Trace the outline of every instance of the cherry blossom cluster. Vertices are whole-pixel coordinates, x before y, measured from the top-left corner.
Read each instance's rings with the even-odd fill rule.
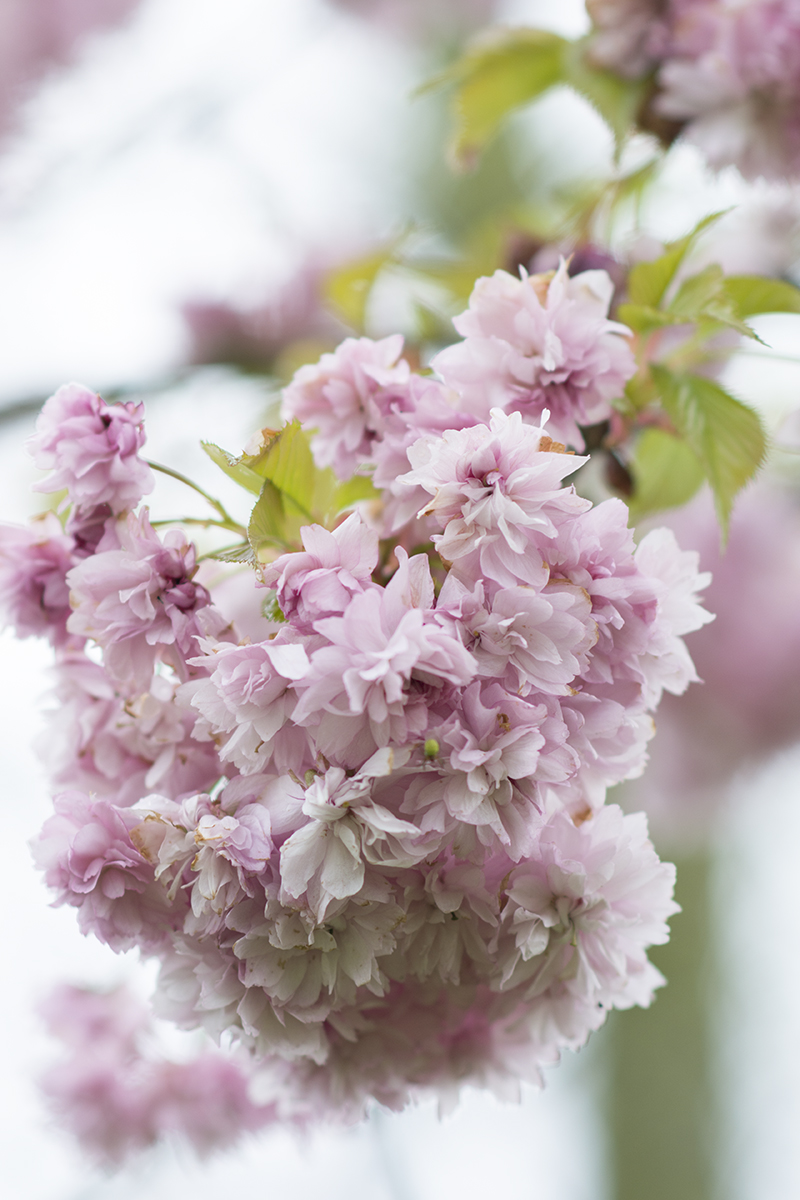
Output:
[[[748,177],[795,178],[800,171],[800,5],[795,0],[629,0],[587,0],[595,28],[591,53],[596,62],[633,79],[656,71],[657,91],[652,107],[656,119],[675,121],[687,139],[698,145],[714,168],[734,164]]]
[[[682,636],[708,619],[696,596],[707,581],[667,529],[650,532],[636,547],[621,500],[592,505],[568,481],[584,461],[550,433],[581,443],[580,425],[601,418],[634,368],[625,328],[606,319],[611,282],[602,270],[569,277],[564,267],[549,275],[482,279],[457,327],[465,338],[433,360],[438,376],[412,371],[398,338],[349,340],[297,374],[283,395],[285,415],[307,426],[318,469],[371,475],[376,496],[330,524],[308,523],[296,548],[261,554],[245,587],[254,607],[273,596],[250,638],[240,637],[198,578],[195,549],[176,528],[162,536],[136,504],[152,479],[142,457],[142,412],[133,403],[112,405],[73,385],[46,403],[31,444],[46,490],[67,489],[62,516],[0,531],[0,604],[19,635],[47,634],[55,650],[54,712],[42,749],[58,793],[34,852],[57,901],[76,907],[81,928],[117,950],[136,948],[162,963],[154,1010],[186,1029],[200,1028],[249,1054],[254,1092],[282,1118],[359,1117],[372,1099],[396,1108],[427,1089],[451,1099],[468,1082],[508,1095],[603,1023],[609,1009],[648,1004],[661,979],[645,952],[667,938],[674,876],[649,843],[645,819],[605,803],[607,788],[642,771],[661,692],[682,692],[695,676]]]

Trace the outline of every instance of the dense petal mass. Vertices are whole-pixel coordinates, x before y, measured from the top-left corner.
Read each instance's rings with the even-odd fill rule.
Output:
[[[96,480],[136,476],[139,411],[119,410],[102,428],[118,437],[89,493],[90,472],[77,467],[64,532],[57,518],[0,536],[0,604],[20,633],[48,633],[57,649],[52,713],[41,748],[59,795],[34,852],[57,901],[77,908],[81,927],[119,951],[135,947],[161,962],[154,1009],[185,1030],[202,1030],[231,1048],[235,1061],[209,1055],[181,1065],[149,1059],[123,1005],[66,1001],[70,1043],[114,1046],[107,1063],[88,1050],[49,1082],[50,1094],[84,1142],[107,1161],[174,1131],[203,1146],[273,1120],[360,1117],[374,1100],[397,1107],[429,1089],[449,1103],[464,1084],[486,1086],[507,1097],[602,1023],[609,1008],[649,1003],[662,978],[646,960],[647,947],[666,938],[674,874],[656,858],[644,821],[605,804],[607,788],[642,771],[661,691],[680,692],[696,676],[682,638],[708,619],[697,598],[707,580],[666,530],[650,533],[636,546],[620,500],[593,505],[567,481],[585,461],[552,439],[543,408],[553,406],[560,436],[580,445],[579,426],[602,416],[631,368],[625,330],[607,320],[608,278],[593,270],[571,279],[563,266],[551,277],[483,279],[457,326],[466,339],[436,359],[445,381],[410,371],[399,337],[351,340],[297,374],[284,395],[284,412],[310,426],[315,461],[348,479],[358,470],[371,473],[373,497],[324,525],[318,510],[306,525],[287,501],[285,530],[259,549],[252,576],[250,639],[226,624],[214,602],[214,573],[197,576],[195,547],[179,532],[156,533],[145,509],[124,512],[124,489],[106,493]],[[84,424],[104,415],[94,400],[70,393],[49,406],[39,439],[58,421],[84,454]],[[258,615],[266,587],[276,601],[269,619]]]

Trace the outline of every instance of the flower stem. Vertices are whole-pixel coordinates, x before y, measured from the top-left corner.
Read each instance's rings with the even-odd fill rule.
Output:
[[[217,512],[223,521],[227,523],[226,527],[238,532],[242,527],[234,521],[221,502],[212,496],[199,485],[178,471],[174,469],[150,460],[146,460],[151,469],[155,470],[175,479],[189,487],[203,497]]]

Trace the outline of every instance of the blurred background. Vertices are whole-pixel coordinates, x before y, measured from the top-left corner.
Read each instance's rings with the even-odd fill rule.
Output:
[[[354,330],[378,337],[400,328],[423,359],[479,274],[536,260],[553,230],[614,172],[612,136],[588,103],[561,87],[513,117],[473,171],[454,171],[446,155],[447,117],[442,95],[415,90],[453,59],[469,36],[490,23],[531,24],[578,36],[589,24],[582,0],[51,0],[0,0],[0,482],[3,520],[20,521],[39,507],[23,445],[44,397],[73,378],[106,395],[145,398],[150,453],[219,492],[215,470],[198,448],[201,436],[237,452],[269,413],[282,381]],[[733,354],[724,371],[729,387],[761,410],[775,441],[769,480],[745,494],[723,562],[704,498],[672,519],[682,543],[702,550],[718,576],[708,606],[721,612],[714,641],[694,649],[707,688],[665,707],[648,776],[626,789],[624,804],[649,808],[657,848],[680,865],[673,942],[652,956],[671,982],[651,1010],[618,1014],[516,1109],[475,1093],[441,1122],[432,1104],[397,1115],[379,1113],[357,1130],[325,1130],[301,1143],[291,1133],[268,1133],[200,1166],[182,1150],[163,1146],[114,1176],[94,1169],[50,1119],[34,1082],[56,1053],[33,1008],[59,980],[104,987],[124,981],[146,996],[150,969],[79,935],[72,912],[51,909],[26,847],[49,811],[46,787],[32,749],[48,658],[46,646],[2,637],[3,826],[9,838],[0,1136],[7,1195],[32,1200],[159,1200],[188,1185],[198,1198],[261,1188],[277,1200],[303,1200],[324,1188],[330,1199],[421,1200],[452,1194],[470,1200],[493,1190],[536,1200],[783,1200],[800,1196],[800,1024],[796,1019],[800,957],[797,931],[800,741],[800,527],[797,516],[800,385],[800,316],[758,317],[763,343]],[[649,190],[608,229],[615,247],[632,254],[686,232],[703,214],[731,207],[707,253],[729,269],[800,279],[800,197],[792,186],[744,182],[732,167],[713,175],[692,147],[677,145]],[[184,495],[159,484],[157,516],[179,516]],[[644,135],[629,145],[629,172],[649,162],[653,148]],[[774,614],[764,610],[764,584],[781,600]]]

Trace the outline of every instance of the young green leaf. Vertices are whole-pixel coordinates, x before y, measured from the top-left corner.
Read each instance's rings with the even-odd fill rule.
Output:
[[[724,282],[725,295],[740,318],[769,313],[800,313],[800,289],[783,280],[754,276],[728,276]]]
[[[614,136],[616,149],[618,153],[626,137],[633,127],[648,86],[647,82],[628,80],[617,74],[592,66],[585,53],[589,39],[582,39],[576,42],[567,44],[564,50],[564,81],[588,101],[609,126]]]
[[[673,314],[644,305],[626,303],[619,306],[617,314],[621,322],[636,332],[647,334],[657,329],[677,323]]]
[[[630,468],[634,481],[634,491],[629,503],[632,519],[636,522],[649,513],[680,506],[688,502],[700,487],[705,477],[702,465],[693,450],[682,439],[667,431],[657,427],[647,427],[639,436]]]
[[[659,307],[682,262],[701,233],[723,216],[725,212],[717,212],[704,218],[685,236],[667,245],[663,254],[654,260],[636,264],[630,272],[628,284],[629,299],[631,303],[655,308]]]
[[[335,493],[334,499],[337,512],[342,512],[360,502],[366,500],[373,500],[380,497],[380,493],[376,488],[369,477],[356,475],[346,482],[340,484]]]
[[[262,480],[269,480],[285,496],[289,498],[301,513],[310,517],[317,470],[313,460],[307,435],[298,422],[294,421],[268,438],[262,450],[257,455],[243,456],[241,461]]]
[[[678,434],[695,454],[714,492],[717,513],[725,538],[735,496],[754,474],[763,461],[766,449],[766,440],[759,416],[755,411],[735,398],[717,383],[707,378],[689,373],[674,373],[662,365],[654,364],[651,370],[665,410],[671,419]]]
[[[455,125],[451,149],[456,163],[463,167],[471,167],[502,121],[513,110],[533,100],[562,79],[564,50],[568,43],[554,32],[532,29],[504,30],[498,37],[470,48],[464,56],[420,90],[425,91],[444,86],[455,85],[452,107]]]
[[[344,320],[357,331],[363,331],[367,306],[371,292],[381,272],[396,261],[401,239],[397,239],[377,251],[343,265],[332,271],[325,277],[323,285],[323,297]]]
[[[256,495],[260,494],[263,483],[263,478],[249,468],[242,457],[236,457],[213,443],[201,440],[201,447],[217,466],[221,469],[240,486]]]
[[[211,552],[206,556],[212,559],[228,563],[244,564],[248,564],[252,565],[256,560],[251,544],[248,542],[243,542]]]
[[[286,514],[281,493],[270,480],[265,480],[259,497],[252,511],[248,527],[248,540],[257,561],[264,561],[263,553],[266,549],[284,545],[286,538]]]
[[[710,264],[705,269],[683,281],[666,310],[679,322],[691,322],[710,321],[734,329],[744,336],[760,341],[755,332],[742,319],[727,291],[724,272],[719,264]]]

